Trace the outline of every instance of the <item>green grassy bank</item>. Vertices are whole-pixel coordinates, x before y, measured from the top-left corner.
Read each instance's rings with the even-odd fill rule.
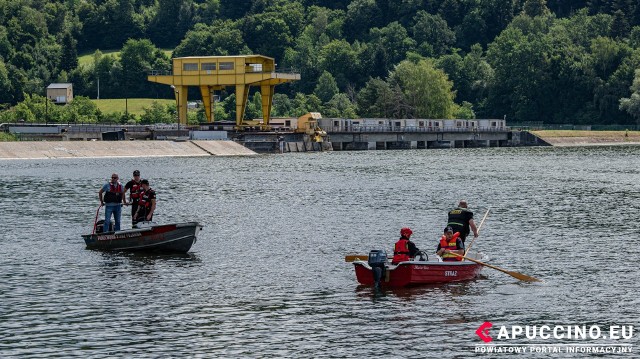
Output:
[[[175,100],[169,99],[159,99],[137,98],[133,98],[131,99],[108,99],[92,100],[98,107],[100,111],[106,114],[117,112],[125,113],[125,109],[131,114],[138,115],[138,116],[144,113],[143,108],[150,108],[153,102],[157,102],[163,105],[175,104]]]

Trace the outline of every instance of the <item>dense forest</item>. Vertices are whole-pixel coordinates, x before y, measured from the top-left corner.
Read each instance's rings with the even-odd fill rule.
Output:
[[[640,120],[640,1],[631,0],[245,0],[0,0],[0,122],[13,120],[42,121],[44,106],[57,108],[46,114],[50,120],[68,122],[113,120],[98,112],[89,98],[96,98],[99,84],[101,98],[172,98],[171,88],[146,81],[148,70],[170,70],[170,58],[163,49],[172,49],[172,57],[217,55],[260,54],[276,58],[279,67],[299,70],[303,80],[277,87],[273,105],[273,116],[296,116],[309,111],[321,111],[325,117],[470,118],[507,118],[509,122],[540,122],[558,124],[636,125]],[[44,103],[45,87],[52,82],[72,82],[79,103],[62,109]],[[144,117],[116,119],[125,122],[161,122],[171,110],[153,106]],[[216,119],[234,118],[233,94],[223,91],[221,107],[216,109]],[[260,96],[253,96],[248,106],[247,117],[259,117]],[[78,54],[94,54],[90,65],[78,64]],[[102,53],[107,50],[120,50],[117,56]]]

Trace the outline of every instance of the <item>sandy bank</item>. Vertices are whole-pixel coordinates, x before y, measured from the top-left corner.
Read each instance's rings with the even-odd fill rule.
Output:
[[[640,145],[640,131],[583,131],[561,130],[550,130],[548,131],[530,131],[535,135],[539,137],[551,145],[560,147],[577,146],[591,146],[614,145]]]
[[[108,157],[137,157],[141,156],[150,157],[173,156],[225,156],[256,155],[256,153],[232,141],[185,141],[181,142],[165,141],[31,141],[19,141],[17,142],[0,142],[0,159],[32,159],[55,158],[85,158]]]

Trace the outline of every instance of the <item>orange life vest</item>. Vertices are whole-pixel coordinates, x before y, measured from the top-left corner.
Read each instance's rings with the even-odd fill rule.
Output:
[[[440,245],[441,249],[452,250],[457,250],[457,240],[460,236],[460,232],[456,232],[448,242],[446,235],[443,235],[440,240]],[[461,261],[463,258],[447,253],[442,254],[443,261]]]
[[[398,263],[404,261],[409,261],[410,259],[408,246],[409,240],[405,238],[401,238],[396,242],[394,250],[394,255],[392,261],[392,263]]]

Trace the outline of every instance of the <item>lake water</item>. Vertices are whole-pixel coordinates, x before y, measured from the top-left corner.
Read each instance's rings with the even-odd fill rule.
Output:
[[[59,160],[0,160],[0,358],[204,357],[287,357],[381,357],[511,357],[476,352],[483,343],[474,332],[485,321],[493,322],[493,344],[632,345],[633,354],[608,353],[604,357],[637,357],[640,304],[638,283],[640,186],[640,147],[502,148],[315,153],[226,158],[71,159]],[[468,200],[478,223],[487,208],[492,208],[473,247],[489,255],[493,265],[544,279],[543,283],[524,283],[503,273],[485,267],[480,278],[470,282],[374,293],[357,285],[353,265],[343,261],[347,253],[366,253],[371,249],[392,249],[401,227],[411,226],[417,246],[432,251],[446,222],[446,213],[462,198]],[[80,235],[90,231],[98,204],[97,191],[114,170],[126,181],[135,168],[149,179],[158,196],[157,223],[198,220],[205,226],[191,252],[181,257],[87,251]],[[526,326],[600,326],[604,332],[611,326],[634,326],[631,339],[497,339],[499,327]],[[590,354],[551,353],[539,357],[586,357]]]

